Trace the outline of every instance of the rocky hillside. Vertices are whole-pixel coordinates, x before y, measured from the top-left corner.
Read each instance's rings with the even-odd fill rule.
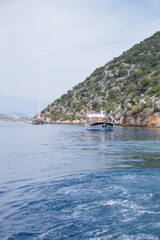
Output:
[[[4,114],[0,114],[0,122],[12,122],[13,120],[13,118],[8,116]]]
[[[99,111],[102,109],[108,112],[112,109],[116,124],[127,125],[152,126],[160,126],[160,32],[157,32],[151,37],[133,46],[132,48],[125,52],[120,56],[114,59],[103,66],[97,69],[88,77],[82,82],[56,100],[41,112],[41,116],[45,118],[46,123],[54,123],[71,122],[76,123],[83,122],[85,118],[85,114],[87,110],[86,106],[88,105],[89,109],[93,111]]]
[[[22,121],[26,122],[30,120],[25,114],[21,113],[9,113],[7,114],[0,114],[0,122],[15,122],[19,121],[18,122]]]

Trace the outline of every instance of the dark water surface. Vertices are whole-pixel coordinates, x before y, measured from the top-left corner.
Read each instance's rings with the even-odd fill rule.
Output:
[[[160,129],[132,128],[115,127],[113,132],[92,132],[86,131],[83,125],[52,125],[36,126],[24,124],[13,123],[11,124],[0,124],[0,239],[13,240],[32,240],[87,239],[102,240],[100,239],[136,240],[151,239],[155,240],[160,239]]]

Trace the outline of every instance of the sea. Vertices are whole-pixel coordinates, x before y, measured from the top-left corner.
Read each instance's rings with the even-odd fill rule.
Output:
[[[160,129],[152,128],[124,127],[117,126],[110,132],[87,131],[83,125],[32,125],[24,123],[0,123],[0,240],[75,240],[79,239],[86,240],[156,240],[160,239]]]

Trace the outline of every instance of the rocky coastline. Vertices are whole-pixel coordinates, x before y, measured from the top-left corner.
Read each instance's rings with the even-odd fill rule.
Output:
[[[122,116],[118,122],[116,119],[115,123],[116,125],[125,126],[129,126],[146,127],[153,127],[160,128],[160,113],[156,113],[151,116],[149,117],[142,116],[132,117],[124,117]]]
[[[155,113],[151,116],[132,116],[134,117],[121,116],[119,120],[115,119],[115,125],[120,126],[128,126],[141,127],[160,128],[160,113]],[[46,123],[44,124],[84,124],[85,120],[84,119],[78,120],[80,119],[69,121],[71,120],[60,120],[54,121],[50,118],[42,118],[44,117],[40,118]]]

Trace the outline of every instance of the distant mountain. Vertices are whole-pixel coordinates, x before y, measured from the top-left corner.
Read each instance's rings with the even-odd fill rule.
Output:
[[[31,117],[35,116],[38,111],[38,105],[39,105],[38,101],[28,100],[23,99],[9,96],[1,95],[0,96],[0,113],[5,113],[3,114],[12,113],[21,113],[21,112],[25,114],[30,117]],[[47,102],[42,101],[40,102],[41,106],[41,109],[45,108],[49,103]]]
[[[8,121],[12,122],[13,120],[13,118],[3,114],[0,114],[0,122],[10,122]]]
[[[72,89],[51,104],[40,113],[45,118],[47,122],[53,123],[56,122],[66,122],[64,121],[74,122],[78,120],[78,122],[84,122],[85,114],[87,110],[86,105],[88,105],[90,110],[96,111],[100,111],[101,108],[107,112],[113,111],[113,115],[115,116],[115,121],[117,124],[126,125],[153,126],[160,126],[160,32],[157,32],[151,37],[135,45],[129,50],[125,52],[120,56],[114,59],[103,66],[95,70],[85,81],[80,83]]]
[[[18,122],[16,121],[20,122],[18,121],[26,122],[27,120],[27,122],[31,119],[24,114],[18,113],[19,114],[14,113],[12,114],[6,114],[8,115],[4,114],[0,114],[0,122]]]
[[[22,113],[7,113],[6,115],[16,120],[20,119],[25,120],[30,120],[30,116],[29,118],[26,114]]]

